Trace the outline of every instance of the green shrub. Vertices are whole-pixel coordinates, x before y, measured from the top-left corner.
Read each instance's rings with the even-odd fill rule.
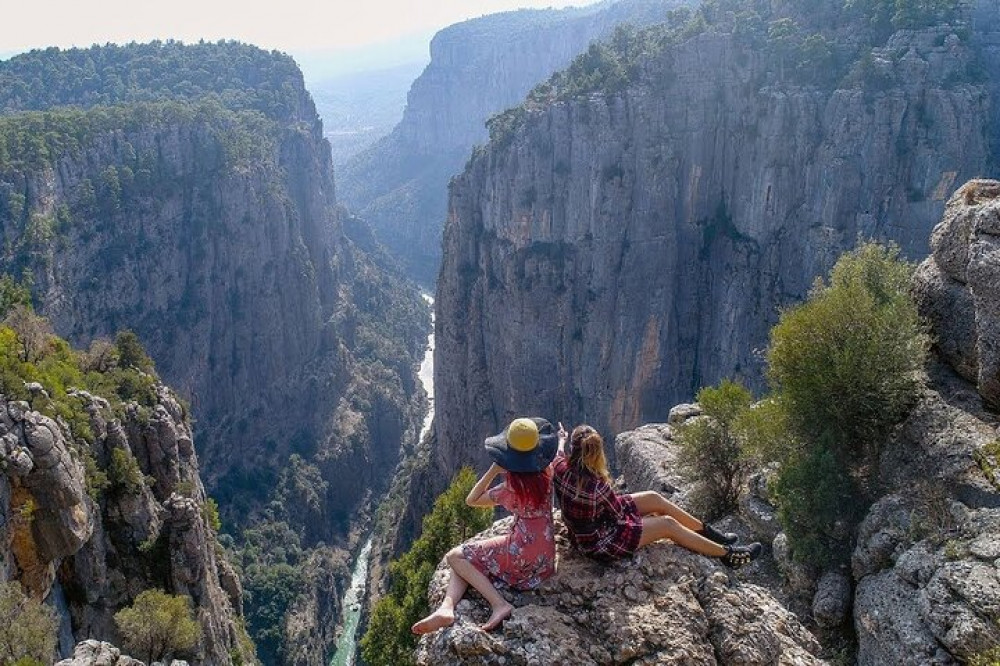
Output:
[[[472,469],[463,468],[456,476],[449,488],[437,499],[431,512],[424,518],[421,535],[401,558],[392,562],[389,567],[390,585],[389,593],[376,604],[366,632],[361,641],[361,651],[365,662],[371,666],[400,666],[413,663],[412,653],[417,640],[410,630],[411,625],[427,613],[427,590],[434,571],[441,559],[448,550],[487,527],[491,522],[491,511],[466,506],[465,498],[477,479]]]
[[[697,399],[707,418],[694,419],[680,426],[677,433],[680,449],[679,461],[682,472],[691,480],[699,484],[702,506],[698,509],[710,519],[726,514],[737,508],[739,497],[751,468],[751,462],[745,452],[741,418],[752,406],[752,394],[744,386],[725,379],[717,388],[703,388],[698,394]]]
[[[52,658],[55,654],[57,629],[58,625],[54,612],[48,607],[26,596],[17,582],[0,582],[0,663],[7,664],[20,663],[52,663]]]
[[[778,475],[770,489],[778,504],[778,518],[787,535],[794,559],[817,565],[843,560],[850,554],[850,534],[862,508],[861,495],[848,470],[831,451],[821,446],[809,449],[783,462]]]
[[[117,448],[112,450],[108,470],[108,478],[111,485],[118,489],[131,494],[137,493],[145,486],[146,480],[135,457],[124,449]]]
[[[783,313],[771,336],[768,376],[787,408],[792,427],[808,441],[825,443],[844,460],[866,460],[913,404],[920,384],[918,375],[926,356],[928,339],[907,289],[913,266],[899,259],[898,248],[866,243],[841,258],[832,270],[829,286],[818,280],[806,303]]]
[[[1000,645],[989,649],[970,658],[968,662],[968,666],[1000,666]]]
[[[207,527],[211,528],[211,530],[217,533],[221,530],[222,525],[217,502],[212,498],[207,498],[202,508],[202,512],[203,518]]]
[[[145,373],[152,373],[154,369],[154,364],[143,348],[136,334],[130,330],[121,331],[116,337],[115,344],[118,355],[118,363],[121,368],[138,370]]]
[[[779,516],[796,558],[821,566],[846,558],[857,518],[867,503],[867,474],[877,459],[882,444],[916,399],[928,340],[907,290],[913,266],[899,259],[897,248],[865,244],[843,256],[832,270],[829,284],[818,281],[806,303],[783,313],[778,324],[772,331],[768,374],[778,397],[767,408],[778,427],[762,427],[755,433],[755,447],[782,463],[773,489],[779,505]]]
[[[116,613],[114,618],[126,646],[131,654],[150,663],[186,653],[196,646],[202,637],[201,627],[193,617],[190,597],[170,595],[160,590],[152,589],[140,593],[131,606]]]
[[[284,637],[284,622],[288,610],[301,593],[304,582],[304,576],[301,566],[282,563],[248,568],[245,580],[247,619],[248,627],[263,663],[283,663],[285,651]]]

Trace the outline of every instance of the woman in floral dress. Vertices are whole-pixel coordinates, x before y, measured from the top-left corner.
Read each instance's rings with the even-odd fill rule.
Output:
[[[450,550],[446,557],[452,571],[445,597],[438,609],[412,626],[412,631],[417,634],[429,633],[454,623],[454,608],[470,584],[480,592],[491,606],[491,615],[482,628],[488,632],[500,625],[513,609],[494,586],[497,582],[519,590],[533,589],[555,572],[555,545],[551,510],[552,476],[550,464],[555,455],[557,437],[550,423],[544,419],[515,419],[502,434],[486,439],[486,448],[495,462],[472,489],[466,499],[469,506],[482,507],[502,506],[515,517],[509,534],[475,542],[469,542]],[[504,482],[491,489],[492,481],[503,474]]]

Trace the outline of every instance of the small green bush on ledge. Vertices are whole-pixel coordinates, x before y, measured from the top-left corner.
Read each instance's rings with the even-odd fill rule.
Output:
[[[170,595],[160,590],[150,589],[139,594],[132,605],[115,614],[114,619],[129,651],[150,663],[161,660],[168,656],[183,655],[195,647],[202,637],[201,627],[193,616],[190,597]]]
[[[743,487],[751,470],[752,462],[743,444],[745,415],[751,408],[753,401],[751,392],[740,384],[725,379],[718,387],[707,387],[698,392],[697,399],[707,418],[694,419],[679,427],[677,435],[681,446],[679,462],[683,473],[700,486],[699,512],[710,520],[735,510]]]
[[[13,582],[0,582],[0,663],[29,665],[51,663],[56,647],[56,633],[58,625],[54,612],[48,607],[27,597],[22,591],[19,583]]]

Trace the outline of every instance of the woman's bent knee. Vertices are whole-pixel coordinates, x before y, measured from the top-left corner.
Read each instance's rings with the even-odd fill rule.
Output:
[[[447,564],[452,565],[456,559],[464,559],[464,552],[461,546],[458,546],[447,552],[446,557]]]

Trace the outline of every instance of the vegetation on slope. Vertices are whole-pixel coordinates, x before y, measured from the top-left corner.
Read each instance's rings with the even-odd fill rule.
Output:
[[[51,662],[55,652],[58,621],[52,609],[26,596],[18,582],[0,582],[0,663],[16,666],[40,666]]]
[[[157,589],[150,589],[139,594],[132,605],[115,614],[115,622],[122,635],[128,652],[151,663],[164,660],[168,657],[184,655],[198,643],[202,636],[201,627],[193,616],[190,597],[171,595]]]
[[[139,44],[93,46],[88,48],[35,50],[0,62],[0,113],[45,110],[65,105],[87,108],[146,102],[196,100],[215,97],[226,107],[235,110],[254,110],[279,119],[292,118],[298,110],[299,94],[303,89],[302,76],[294,60],[288,55],[232,41],[190,44],[171,40]]]
[[[780,4],[748,0],[707,0],[694,9],[682,8],[668,12],[665,22],[642,29],[620,26],[607,42],[593,44],[566,68],[535,88],[523,103],[488,120],[491,141],[504,144],[524,121],[530,111],[558,102],[598,94],[612,96],[641,80],[647,63],[657,59],[671,60],[671,48],[704,33],[732,35],[735,46],[775,64],[774,83],[831,89],[844,87],[868,89],[888,83],[872,64],[872,49],[883,46],[895,30],[924,28],[945,24],[952,25],[959,35],[968,35],[967,5],[957,0],[797,0]],[[964,80],[955,79],[954,84],[982,80],[983,72],[972,64]]]

